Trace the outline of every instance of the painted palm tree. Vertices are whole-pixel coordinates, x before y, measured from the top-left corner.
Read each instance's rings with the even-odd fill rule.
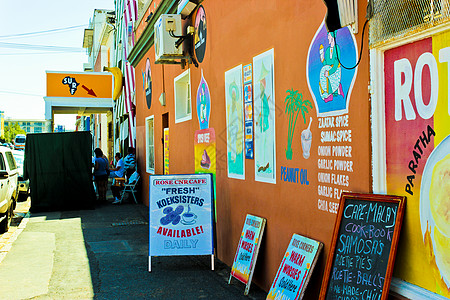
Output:
[[[312,103],[308,100],[303,100],[302,94],[297,91],[291,89],[287,91],[288,94],[285,99],[286,106],[285,113],[287,113],[289,117],[288,138],[286,153],[286,159],[291,160],[293,155],[292,146],[292,141],[298,115],[301,111],[305,125],[306,123],[306,118],[305,116],[308,112],[308,107],[312,109]]]

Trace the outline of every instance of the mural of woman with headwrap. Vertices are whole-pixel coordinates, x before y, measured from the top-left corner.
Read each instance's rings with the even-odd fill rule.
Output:
[[[324,22],[322,22],[312,40],[308,51],[306,71],[308,86],[314,102],[318,117],[332,116],[336,116],[348,113],[348,109],[352,88],[356,77],[358,66],[352,69],[348,69],[343,66],[355,66],[358,60],[357,45],[354,35],[348,27],[342,28],[332,33],[328,32]]]
[[[328,40],[330,45],[324,52],[324,48],[322,44],[320,46],[320,59],[323,65],[323,66],[320,72],[320,84],[321,98],[326,102],[332,101],[334,97],[340,95],[345,98],[342,87],[341,80],[341,65],[338,58],[340,55],[340,50],[339,46],[335,44],[335,40],[331,33],[328,33]]]

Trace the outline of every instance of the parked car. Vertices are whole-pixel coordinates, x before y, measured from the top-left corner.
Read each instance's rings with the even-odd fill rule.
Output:
[[[24,201],[28,198],[29,192],[29,179],[25,180],[24,181],[23,174],[24,155],[24,151],[14,150],[12,150],[12,153],[15,159],[19,174],[18,175],[18,189],[19,193],[18,198],[20,200],[24,200]]]
[[[18,175],[19,171],[12,153],[10,149],[2,146],[0,146],[0,233],[6,232],[9,228],[10,223],[13,216],[13,212],[15,208],[18,195]]]

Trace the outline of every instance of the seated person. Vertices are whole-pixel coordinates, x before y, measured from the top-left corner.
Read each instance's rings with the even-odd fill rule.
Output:
[[[114,178],[123,178],[125,174],[124,163],[121,155],[118,151],[115,155],[116,165],[115,167],[110,169],[111,173],[110,171],[109,177]],[[111,187],[111,190],[114,197],[114,201],[113,204],[121,203],[119,198],[120,194],[121,186],[113,184]]]
[[[124,177],[125,173],[124,162],[122,158],[122,156],[118,151],[115,155],[115,157],[116,163],[114,168],[110,168],[110,172],[111,170],[109,177],[113,178],[118,177]]]
[[[134,199],[137,204],[137,200],[134,194],[136,190],[135,191],[135,186],[138,182],[140,177],[138,173],[136,171],[128,178],[127,182],[123,191],[125,194],[125,192],[132,193]],[[117,203],[112,203],[114,204],[118,204],[122,203],[120,201]],[[124,196],[123,194],[122,197]]]
[[[124,162],[124,168],[128,179],[131,176],[136,169],[135,149],[136,148],[131,147],[129,148],[128,149],[128,155],[125,157]]]

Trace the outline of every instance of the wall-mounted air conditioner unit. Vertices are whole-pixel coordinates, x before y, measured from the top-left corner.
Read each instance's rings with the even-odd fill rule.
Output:
[[[182,35],[181,15],[177,14],[163,14],[157,21],[154,28],[155,35],[154,39],[155,57],[155,63],[175,63],[175,60],[184,58],[183,54],[182,43],[177,47],[176,43]]]
[[[328,32],[332,32],[349,25],[352,25],[354,33],[358,33],[358,0],[323,0],[327,6],[326,25]]]

